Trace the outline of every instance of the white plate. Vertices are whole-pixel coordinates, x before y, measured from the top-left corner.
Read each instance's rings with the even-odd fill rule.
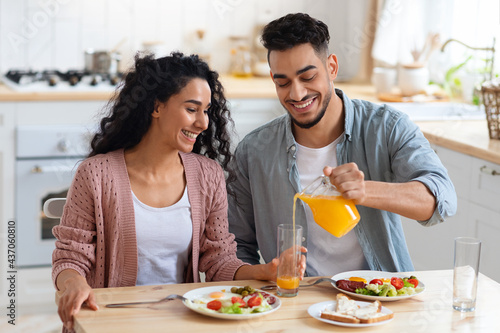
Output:
[[[375,271],[365,270],[361,270],[359,271],[350,271],[337,274],[331,278],[337,281],[344,279],[348,279],[351,277],[360,277],[365,279],[369,282],[373,279],[378,278],[382,278],[389,279],[393,277],[401,277],[399,278],[410,277],[406,274],[390,272]],[[420,291],[412,295],[406,295],[390,297],[364,295],[351,292],[338,288],[335,284],[331,283],[336,289],[346,294],[360,298],[375,301],[373,300],[386,301],[396,301],[411,298],[419,295],[423,293],[425,289],[425,286],[423,282],[419,280],[418,288],[422,288]]]
[[[321,317],[321,312],[325,310],[332,310],[335,308],[337,301],[326,301],[311,305],[308,309],[308,313],[314,318],[323,322],[335,325],[347,327],[365,327],[381,325],[385,324],[393,320],[395,317],[383,321],[372,323],[348,323],[330,320]],[[382,306],[381,313],[388,314],[394,313],[386,307]],[[355,301],[361,307],[365,306],[369,304],[369,302]]]
[[[279,298],[271,294],[276,300],[274,304],[271,305],[272,309],[268,311],[264,312],[255,313],[247,314],[230,314],[207,311],[202,310],[191,306],[187,303],[183,302],[185,306],[194,311],[201,314],[212,317],[221,319],[238,320],[249,319],[267,315],[277,310],[281,307],[281,302]],[[213,287],[207,287],[195,289],[188,292],[183,295],[185,297],[190,300],[197,299],[203,297],[212,292],[225,290],[226,292],[230,293],[230,291],[233,286],[215,286]],[[256,289],[256,291],[267,294],[270,293],[260,290]],[[240,285],[235,287],[241,287]]]

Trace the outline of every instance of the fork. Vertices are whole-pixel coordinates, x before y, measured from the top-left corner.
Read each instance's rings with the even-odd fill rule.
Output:
[[[321,278],[317,280],[310,284],[303,285],[299,285],[299,287],[306,287],[313,286],[325,281],[328,281],[334,284],[336,283],[336,281],[330,278]],[[258,289],[267,290],[272,290],[277,288],[277,286],[275,285],[268,285],[261,287]]]
[[[166,297],[156,301],[152,301],[134,302],[125,303],[107,304],[106,307],[111,308],[125,307],[130,306],[144,304],[151,304],[178,299],[182,300],[184,302],[188,300],[188,299],[181,295],[175,294],[171,294]]]

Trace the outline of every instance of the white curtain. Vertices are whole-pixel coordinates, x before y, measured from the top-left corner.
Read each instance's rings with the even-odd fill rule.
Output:
[[[412,51],[422,51],[425,42],[429,35],[438,33],[442,44],[451,37],[474,47],[493,47],[493,38],[496,38],[496,46],[495,73],[500,72],[500,1],[493,0],[385,0],[382,5],[382,9],[379,14],[373,48],[371,53],[375,66],[387,66],[391,67],[414,62]],[[425,64],[429,69],[431,74],[431,80],[441,82],[446,70],[455,65],[462,63],[469,55],[474,54],[476,59],[492,56],[472,51],[457,43],[450,43],[442,53],[438,47],[431,53]],[[471,61],[467,66],[476,68],[481,65]],[[420,60],[425,59],[425,50],[423,55]]]
[[[391,66],[413,62],[412,51],[421,50],[425,40],[425,29],[423,17],[423,2],[419,0],[386,0],[379,15],[374,43],[372,51],[372,57],[382,65]]]

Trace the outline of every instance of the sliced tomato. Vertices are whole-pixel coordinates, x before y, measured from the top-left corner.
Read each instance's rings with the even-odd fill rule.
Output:
[[[240,297],[235,296],[231,298],[231,300],[233,304],[238,303],[240,304],[239,307],[245,307],[246,305],[244,300]]]
[[[251,307],[257,306],[261,305],[262,301],[262,298],[258,296],[252,296],[248,301],[248,306]]]
[[[407,280],[407,282],[413,284],[415,288],[418,286],[419,282],[417,279],[413,279],[411,278]]]
[[[370,281],[369,284],[373,284],[382,285],[383,283],[384,282],[380,279],[374,279]]]
[[[391,284],[398,290],[402,288],[403,288],[404,284],[403,280],[400,278],[396,277],[392,277],[391,280]]]
[[[214,300],[208,303],[207,304],[207,308],[213,310],[217,311],[222,307],[222,303],[218,300]]]

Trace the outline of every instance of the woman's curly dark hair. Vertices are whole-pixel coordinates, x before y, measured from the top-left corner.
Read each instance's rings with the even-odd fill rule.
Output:
[[[233,124],[224,94],[223,86],[219,81],[217,72],[210,70],[209,66],[196,55],[186,56],[179,52],[173,52],[168,56],[156,59],[152,54],[142,56],[138,53],[135,57],[135,66],[124,76],[124,80],[116,94],[108,103],[108,115],[101,120],[99,130],[92,139],[89,157],[119,149],[130,149],[139,143],[150,127],[152,120],[152,115],[156,101],[164,103],[172,96],[178,93],[194,78],[200,78],[207,81],[211,90],[211,105],[208,111],[209,123],[208,128],[199,135],[194,145],[193,152],[204,155],[219,162],[232,180],[234,176],[228,165],[232,158],[230,150],[230,137],[228,124]]]
[[[328,56],[328,45],[330,37],[327,25],[321,21],[313,18],[307,14],[303,13],[296,13],[284,16],[268,23],[263,29],[261,40],[264,46],[268,51],[268,60],[271,51],[282,51],[290,49],[301,44],[310,43],[318,56]]]

